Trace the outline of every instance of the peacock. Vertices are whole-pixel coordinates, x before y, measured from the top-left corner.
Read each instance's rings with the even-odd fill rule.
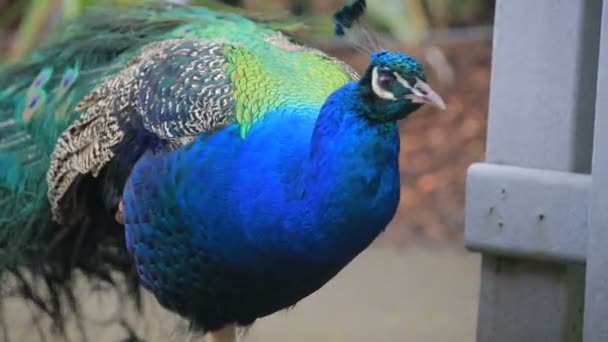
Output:
[[[370,52],[370,64],[361,76],[343,62],[298,42],[293,33],[294,23],[196,7],[161,5],[124,10],[94,9],[69,24],[57,36],[21,61],[0,70],[0,267],[17,280],[16,292],[36,304],[60,324],[67,307],[77,310],[72,289],[75,269],[93,279],[112,284],[127,283],[136,299],[141,285],[152,293],[161,305],[188,320],[192,330],[218,341],[233,341],[238,327],[249,327],[257,319],[292,306],[323,286],[361,252],[384,230],[396,211],[400,196],[398,158],[400,143],[397,123],[426,103],[444,109],[444,101],[428,86],[422,64],[405,53],[378,49]],[[365,1],[358,0],[334,14],[337,35],[344,35],[365,11]],[[43,280],[44,292],[31,279]]]

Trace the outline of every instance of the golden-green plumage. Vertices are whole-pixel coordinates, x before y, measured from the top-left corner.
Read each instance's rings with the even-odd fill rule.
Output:
[[[314,50],[302,49],[300,53],[295,54],[290,49],[300,48],[288,42],[277,41],[267,38],[270,43],[278,48],[267,50],[262,53],[261,49],[255,46],[251,48],[230,45],[225,48],[225,54],[228,60],[230,67],[227,72],[235,86],[234,97],[236,101],[236,118],[241,126],[241,136],[245,137],[250,127],[264,114],[283,105],[320,107],[329,94],[352,78],[344,69],[337,67],[335,61],[330,59]],[[265,41],[260,47],[267,47],[269,43]]]

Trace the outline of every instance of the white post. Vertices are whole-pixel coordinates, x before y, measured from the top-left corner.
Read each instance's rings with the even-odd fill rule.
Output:
[[[602,13],[603,20],[601,32],[599,66],[598,72],[596,112],[594,132],[594,145],[591,188],[590,195],[589,224],[589,239],[587,253],[587,266],[585,308],[584,338],[585,342],[603,342],[608,341],[608,208],[608,2],[604,2]]]
[[[589,173],[591,160],[594,101],[601,5],[601,0],[498,0],[496,9],[487,157],[487,163],[554,171],[546,172],[546,177],[554,177],[555,171]],[[570,258],[551,258],[552,253],[545,253],[546,258],[531,260],[529,255],[489,248],[483,250],[477,341],[482,342],[509,342],[516,341],[553,342],[580,341],[582,337],[582,317],[585,280],[584,264],[564,261]],[[505,181],[503,190],[496,192],[488,204],[488,197],[480,195],[481,187],[474,184],[467,184],[467,225],[465,235],[469,247],[492,246],[484,241],[514,228],[532,231],[530,235],[542,240],[544,234],[551,234],[553,217],[545,217],[541,207],[538,215],[527,217],[515,217],[494,211],[491,204],[509,205],[511,188]],[[499,221],[486,220],[483,215],[502,215]],[[468,182],[476,182],[479,175],[470,171]],[[500,183],[500,175],[486,175]],[[492,168],[476,168],[482,172],[492,172]],[[535,220],[543,221],[545,225],[534,225]],[[546,246],[541,240],[537,245]],[[575,180],[574,185],[583,184]]]

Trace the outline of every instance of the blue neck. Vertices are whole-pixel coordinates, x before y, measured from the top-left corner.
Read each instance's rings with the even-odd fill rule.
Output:
[[[316,255],[351,258],[367,247],[386,226],[394,215],[399,199],[399,173],[398,169],[399,137],[396,122],[383,122],[369,119],[370,110],[361,99],[357,82],[352,82],[333,93],[323,106],[315,124],[310,146],[310,152],[305,179],[303,180],[305,208],[310,208],[318,213],[314,221],[319,233],[320,244],[313,248],[328,249]]]

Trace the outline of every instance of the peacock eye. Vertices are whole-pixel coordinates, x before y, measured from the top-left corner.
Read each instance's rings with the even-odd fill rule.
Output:
[[[384,89],[389,89],[394,85],[397,80],[395,75],[393,73],[387,72],[386,71],[380,73],[378,78],[378,82],[380,86]]]

